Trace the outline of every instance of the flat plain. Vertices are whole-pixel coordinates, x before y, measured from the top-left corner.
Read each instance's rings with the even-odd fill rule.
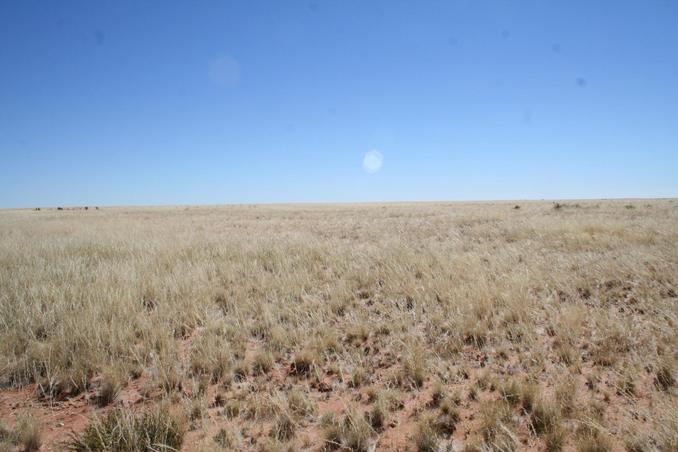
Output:
[[[336,205],[299,205],[13,210],[0,211],[0,450],[356,450],[488,450],[678,451],[678,200],[636,200],[542,201]]]

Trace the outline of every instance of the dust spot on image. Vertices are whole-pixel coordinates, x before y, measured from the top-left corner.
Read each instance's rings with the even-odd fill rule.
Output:
[[[381,152],[377,150],[369,150],[365,155],[363,161],[363,168],[367,173],[372,174],[376,173],[382,168],[383,164],[384,158]]]
[[[240,77],[240,65],[235,59],[227,55],[222,55],[210,61],[209,65],[208,74],[210,79],[216,86],[223,87],[232,87],[238,84]]]
[[[104,44],[105,36],[104,32],[98,29],[93,32],[93,36],[96,44],[98,46],[100,46]]]

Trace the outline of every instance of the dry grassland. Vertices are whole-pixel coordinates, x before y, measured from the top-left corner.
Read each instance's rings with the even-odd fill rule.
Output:
[[[678,203],[673,200],[568,202],[555,208],[551,202],[489,203],[441,203],[364,205],[179,207],[0,211],[0,450],[62,450],[318,450],[485,450],[678,451]]]

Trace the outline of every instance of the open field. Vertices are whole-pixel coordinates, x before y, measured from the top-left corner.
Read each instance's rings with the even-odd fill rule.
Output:
[[[159,443],[184,450],[371,450],[581,450],[678,451],[678,200],[633,200],[621,201],[535,202],[129,208],[0,211],[0,450],[22,448],[97,450],[161,450]]]

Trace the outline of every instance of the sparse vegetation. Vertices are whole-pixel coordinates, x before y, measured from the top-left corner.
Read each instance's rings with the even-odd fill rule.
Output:
[[[289,450],[335,448],[346,450],[439,449],[451,447],[452,437],[466,450],[645,450],[675,450],[678,423],[677,366],[678,203],[659,200],[630,204],[626,201],[533,202],[507,203],[449,203],[340,206],[241,206],[174,208],[43,209],[0,212],[0,448],[36,450],[40,446],[58,450],[67,440],[73,411],[90,417],[71,440],[75,450],[159,450],[158,443],[178,449],[183,443],[220,449]]]

